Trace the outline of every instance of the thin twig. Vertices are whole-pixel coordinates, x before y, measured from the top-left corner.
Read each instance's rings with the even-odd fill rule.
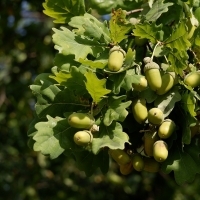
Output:
[[[126,15],[128,15],[139,12],[143,11],[143,8],[139,9],[137,9],[126,12]]]

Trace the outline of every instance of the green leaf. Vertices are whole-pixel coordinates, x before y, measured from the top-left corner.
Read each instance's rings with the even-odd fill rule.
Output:
[[[30,87],[33,92],[33,93],[37,98],[37,102],[35,106],[36,112],[39,118],[43,118],[47,115],[51,115],[53,117],[59,116],[63,116],[64,111],[65,112],[74,112],[84,108],[90,108],[90,104],[88,100],[87,99],[83,99],[82,96],[76,96],[73,91],[67,88],[61,90],[55,85],[50,85],[45,82],[44,82],[42,86],[35,85],[31,85]]]
[[[87,13],[85,13],[84,16],[79,16],[73,17],[69,23],[69,25],[77,29],[73,30],[75,31],[77,35],[82,35],[92,38],[96,41],[100,41],[98,42],[103,43],[106,45],[111,42],[110,35],[107,23],[106,22],[102,23],[94,17],[91,15]]]
[[[120,43],[120,42],[128,37],[126,34],[129,32],[132,26],[131,24],[126,21],[126,12],[124,10],[120,9],[116,10],[117,11],[113,10],[112,12],[112,15],[110,21],[109,20],[110,30],[110,37],[113,43],[116,44]]]
[[[61,0],[53,1],[55,0],[45,0],[45,3],[43,3],[43,6],[45,10],[43,12],[48,16],[55,18],[54,23],[60,23],[65,24],[69,22],[72,17],[79,15],[83,15],[85,12],[85,7],[84,0],[69,0],[65,1]]]
[[[147,89],[143,90],[140,94],[141,97],[145,98],[147,103],[153,103],[151,102],[155,101],[155,99],[156,99],[158,95],[152,90],[148,87]]]
[[[107,151],[100,151],[99,154],[95,155],[91,152],[87,151],[81,151],[83,152],[78,152],[74,153],[75,158],[76,162],[76,166],[81,170],[85,172],[87,176],[91,176],[96,170],[98,168],[102,169],[101,170],[104,174],[107,173],[107,172],[109,168],[109,156]]]
[[[71,71],[70,70],[71,65],[72,66],[76,66],[79,67],[80,65],[81,64],[75,61],[74,60],[75,56],[74,58],[74,55],[64,55],[59,53],[57,54],[56,55],[54,60],[54,64],[59,70],[63,70],[67,72]]]
[[[75,61],[79,61],[80,58],[85,59],[88,55],[89,54],[94,55],[92,56],[97,57],[98,53],[104,50],[103,49],[103,48],[97,45],[99,45],[97,42],[78,36],[74,33],[72,32],[68,29],[64,27],[61,27],[62,30],[59,30],[55,28],[53,28],[53,30],[55,33],[53,36],[53,41],[55,44],[55,49],[59,50],[58,51],[64,55],[68,55],[71,54],[75,56]]]
[[[111,149],[124,149],[125,146],[124,146],[127,141],[128,143],[128,138],[126,133],[124,131],[123,133],[122,127],[120,124],[120,123],[114,121],[110,126],[105,126],[103,123],[101,124],[100,125],[99,133],[95,133],[95,138],[93,138],[92,145],[92,152],[95,154],[97,154],[102,148],[107,147]]]
[[[196,173],[200,173],[200,163],[199,158],[200,150],[198,146],[197,147],[194,143],[184,147],[184,151],[182,151],[181,147],[177,145],[173,145],[175,146],[171,149],[170,148],[169,154],[167,159],[162,165],[162,170],[163,172],[168,174],[169,173],[174,170],[174,174],[175,180],[177,183],[177,184],[181,185],[186,182],[191,182],[194,180]]]
[[[175,87],[170,90],[170,91],[165,94],[161,96],[158,96],[154,102],[154,105],[160,109],[163,113],[165,118],[170,114],[174,107],[176,102],[180,101],[181,100],[181,96],[178,90],[179,89]]]
[[[196,100],[195,97],[195,93],[191,91],[185,91],[182,95],[181,104],[184,110],[190,114],[190,115],[194,117],[196,116],[195,107]]]
[[[104,125],[109,126],[113,121],[114,120],[118,121],[123,122],[127,115],[128,115],[128,111],[125,109],[128,108],[130,106],[131,102],[132,101],[122,102],[122,101],[126,99],[126,95],[122,95],[124,96],[112,96],[108,98],[107,103],[108,108],[105,114],[103,122],[104,122]]]
[[[155,44],[163,38],[160,38],[160,35],[162,31],[162,25],[161,23],[158,27],[154,21],[152,24],[151,24],[147,22],[142,23],[144,24],[137,24],[135,25],[135,29],[133,31],[134,36],[139,36],[140,38],[144,38],[148,39],[154,44]]]
[[[86,89],[85,83],[84,83],[86,79],[85,78],[84,74],[86,71],[87,70],[83,67],[80,67],[78,68],[74,66],[72,66],[70,72],[70,76],[65,78],[65,81],[64,79],[62,83],[61,81],[61,85],[66,86],[66,87],[74,92],[74,94],[83,96],[84,95],[88,93]]]
[[[121,87],[125,89],[127,91],[131,90],[132,88],[132,84],[135,83],[136,83],[136,84],[140,82],[140,77],[141,79],[142,75],[139,75],[135,74],[135,69],[128,69],[127,71],[126,69],[126,74],[123,80],[122,81]]]
[[[68,123],[67,124],[67,119],[58,117],[52,118],[52,117],[48,115],[47,117],[48,121],[46,122],[40,122],[35,125],[35,127],[37,131],[33,138],[35,142],[33,147],[35,151],[41,151],[42,154],[49,155],[51,159],[54,159],[64,152],[65,149],[68,149],[70,151],[82,151],[82,148],[75,144],[73,140],[73,137],[76,132],[76,129],[70,127]]]
[[[145,15],[146,20],[151,21],[156,21],[162,14],[163,13],[168,12],[168,7],[173,5],[173,3],[163,3],[164,0],[159,0],[155,1],[152,7],[149,12]]]
[[[97,69],[101,69],[105,68],[105,67],[107,64],[108,63],[109,49],[107,49],[103,51],[95,60],[91,60],[85,59],[85,60],[81,58],[80,57],[79,62],[85,65],[90,67],[91,68],[95,69],[99,68]]]
[[[94,72],[88,71],[90,72],[85,73],[85,78],[86,76],[87,81],[85,82],[86,88],[88,91],[88,92],[91,96],[93,100],[93,102],[97,103],[101,100],[103,96],[111,92],[112,91],[105,88],[106,80],[107,79],[103,79],[99,80],[96,75],[96,74],[92,73]]]
[[[113,81],[112,91],[114,94],[118,94],[119,93],[124,79],[126,75],[126,72],[123,72],[118,74],[114,74],[108,78]]]
[[[171,36],[164,42],[166,46],[172,49],[174,49],[174,48],[178,50],[179,51],[186,51],[191,45],[192,44],[188,41],[187,37],[188,39],[188,33],[185,25],[185,21],[182,21],[179,25],[174,31],[175,32],[172,32]]]
[[[61,85],[63,85],[61,84],[67,80],[67,79],[71,78],[71,74],[70,74],[67,72],[63,70],[59,71],[58,73],[56,65],[53,70],[55,75],[56,76],[50,75],[49,77],[55,80]]]
[[[168,60],[170,61],[171,65],[169,68],[169,70],[175,71],[178,74],[182,76],[183,76],[183,70],[185,70],[187,68],[188,56],[186,52],[187,51],[178,51],[174,49],[174,50],[169,52]]]

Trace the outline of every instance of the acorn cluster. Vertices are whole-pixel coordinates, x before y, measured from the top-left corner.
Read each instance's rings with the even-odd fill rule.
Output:
[[[148,111],[145,115],[146,120],[143,117],[143,121],[147,121],[149,125],[149,129],[142,131],[144,134],[142,139],[143,143],[141,147],[137,149],[137,152],[131,154],[123,150],[118,149],[114,150],[109,150],[109,153],[114,160],[119,164],[120,168],[120,172],[124,175],[130,174],[134,168],[137,171],[158,172],[160,167],[160,163],[164,162],[168,156],[168,145],[164,140],[170,137],[174,133],[176,126],[174,122],[170,119],[164,119],[162,111],[158,108],[152,108]],[[133,113],[134,118],[141,123],[141,116],[137,117],[142,114],[138,112],[138,116],[135,110]],[[144,105],[141,106],[145,109]],[[134,105],[133,108],[134,109]]]
[[[92,143],[93,138],[93,134],[91,132],[91,127],[94,125],[95,121],[95,120],[91,114],[87,113],[72,113],[68,118],[68,122],[70,126],[76,128],[81,129],[85,129],[80,131],[79,131],[74,134],[74,141],[77,145],[86,146]]]
[[[148,109],[146,103],[146,99],[140,96],[140,92],[144,91],[148,87],[158,95],[163,95],[169,91],[172,87],[178,83],[178,78],[175,72],[171,71],[166,71],[161,73],[160,66],[149,57],[145,57],[143,61],[144,65],[143,71],[139,83],[133,83],[132,86],[133,91],[136,91],[138,95],[132,99],[131,109],[130,109],[136,122],[148,126],[148,130],[140,130],[143,134],[141,147],[137,148],[135,152],[128,152],[124,149],[108,149],[109,155],[116,161],[120,168],[120,172],[124,175],[131,173],[133,169],[139,171],[158,172],[160,168],[161,163],[167,159],[168,155],[168,145],[165,140],[170,137],[176,130],[176,125],[174,121],[168,118],[166,120],[163,113],[159,108],[155,107]],[[93,139],[92,128],[95,124],[95,118],[89,113],[72,113],[68,118],[68,122],[71,127],[82,129],[74,134],[74,141],[77,145],[86,146],[91,145]],[[117,72],[122,68],[126,53],[120,46],[113,46],[109,52],[108,65],[108,69],[112,72]],[[200,73],[198,72],[192,72],[187,75],[184,80],[184,84],[191,87],[196,87],[200,85]]]

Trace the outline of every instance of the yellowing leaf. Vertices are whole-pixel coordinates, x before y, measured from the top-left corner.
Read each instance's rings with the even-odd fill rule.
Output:
[[[127,23],[126,18],[126,12],[124,10],[120,9],[112,11],[112,14],[110,22],[110,36],[114,44],[120,43],[123,39],[127,38],[126,32],[127,34],[128,32],[131,28],[132,27],[131,24]]]
[[[90,71],[86,73],[85,76],[87,80],[85,84],[89,94],[90,94],[93,100],[93,102],[98,103],[104,95],[105,95],[111,92],[112,91],[105,88],[106,79],[103,79],[99,80],[96,75],[95,73],[94,75],[94,73]]]

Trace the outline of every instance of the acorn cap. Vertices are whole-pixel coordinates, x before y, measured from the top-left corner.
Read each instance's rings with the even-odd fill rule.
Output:
[[[148,71],[146,70],[155,69],[160,69],[159,65],[156,63],[154,62],[150,62],[146,64],[144,68],[144,72]]]
[[[160,140],[156,141],[153,145],[154,146],[158,143],[163,143],[166,147],[168,150],[168,146],[166,142],[162,140]]]
[[[117,51],[123,52],[122,53],[124,57],[126,56],[126,52],[119,46],[115,46],[111,48],[109,52],[109,56],[112,52]]]
[[[152,62],[150,57],[145,57],[143,60],[144,63],[146,64]]]
[[[172,72],[168,71],[170,72],[165,72],[171,75],[173,77],[174,81],[174,85],[178,83],[178,77],[175,72]]]
[[[134,99],[133,102],[141,103],[146,105],[146,101],[145,98],[137,98],[139,99]]]

